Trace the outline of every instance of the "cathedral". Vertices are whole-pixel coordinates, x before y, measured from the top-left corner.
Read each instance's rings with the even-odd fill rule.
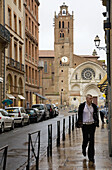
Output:
[[[93,96],[93,102],[99,106],[104,105],[105,100],[101,100],[102,94],[97,86],[101,79],[105,76],[106,72],[103,68],[104,64],[102,60],[99,60],[99,57],[94,53],[91,55],[78,55],[74,54],[74,42],[73,38],[74,24],[74,16],[73,11],[71,15],[68,10],[68,6],[63,3],[57,16],[56,12],[55,11],[54,22],[54,50],[40,50],[39,53],[39,60],[44,62],[44,68],[42,72],[42,76],[43,94],[46,98],[47,99],[49,99],[51,103],[54,103],[59,106],[59,105],[72,106],[73,108],[77,108],[79,104],[85,100],[85,97],[87,93],[92,94]]]

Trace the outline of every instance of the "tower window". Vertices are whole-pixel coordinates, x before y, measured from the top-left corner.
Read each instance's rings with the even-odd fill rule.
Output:
[[[60,39],[61,37],[61,32],[60,34]]]
[[[59,21],[59,28],[61,28],[61,21]]]
[[[63,80],[60,81],[63,82]]]
[[[62,28],[64,28],[64,20],[62,23]]]
[[[63,72],[63,70],[60,71]]]
[[[62,37],[64,37],[64,33],[62,33]]]
[[[60,90],[63,91],[63,89]]]
[[[69,34],[69,30],[68,28],[68,32]]]

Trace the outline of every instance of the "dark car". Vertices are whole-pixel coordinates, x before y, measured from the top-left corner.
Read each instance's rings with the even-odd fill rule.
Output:
[[[47,108],[49,112],[49,117],[52,118],[55,116],[55,112],[54,107],[52,104],[46,104]]]
[[[40,114],[38,109],[34,108],[27,108],[26,110],[26,114],[30,115],[29,116],[30,122],[38,122],[42,119],[42,115]]]
[[[49,118],[49,110],[48,112],[47,108],[45,104],[36,104],[32,105],[32,108],[37,108],[38,109],[40,114],[42,115],[42,118],[43,120]]]

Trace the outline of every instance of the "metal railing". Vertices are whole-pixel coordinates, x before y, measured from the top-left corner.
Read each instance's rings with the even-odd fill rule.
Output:
[[[22,64],[19,62],[10,57],[7,57],[7,65],[11,67],[16,68],[16,69],[21,71],[24,72],[25,71],[24,68],[24,64]]]
[[[39,159],[40,145],[40,131],[35,131],[37,132],[29,133],[28,136],[28,163],[26,167],[26,170],[30,170],[30,165],[33,164],[34,160],[35,157],[36,161],[36,170],[40,169],[39,168]]]
[[[0,170],[5,170],[6,168],[6,163],[7,157],[8,145],[5,146],[1,148],[0,149]]]

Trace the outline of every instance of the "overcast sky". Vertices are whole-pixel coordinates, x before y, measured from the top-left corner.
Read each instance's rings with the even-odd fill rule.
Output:
[[[40,25],[39,30],[39,49],[42,50],[54,50],[54,31],[53,22],[54,14],[55,10],[57,15],[58,14],[60,10],[60,6],[64,3],[68,6],[68,10],[71,15],[73,10],[74,12],[74,54],[81,55],[92,55],[93,50],[95,49],[94,40],[95,36],[98,34],[101,40],[101,45],[99,45],[105,47],[104,35],[103,24],[103,20],[105,19],[101,13],[106,11],[105,7],[102,6],[102,1],[100,0],[40,0],[39,13],[39,21]],[[96,49],[97,53],[101,58],[99,59],[106,59],[106,55],[105,51]]]

